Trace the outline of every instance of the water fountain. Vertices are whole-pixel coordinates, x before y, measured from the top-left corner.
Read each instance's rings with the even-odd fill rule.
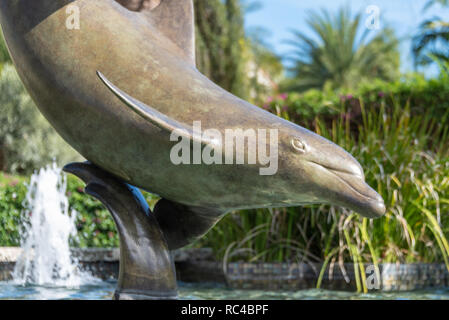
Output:
[[[70,239],[76,236],[75,222],[76,216],[76,211],[69,212],[69,206],[66,194],[66,177],[58,167],[54,164],[41,169],[32,176],[29,184],[25,202],[22,243],[23,252],[16,264],[13,275],[14,283],[21,285],[31,285],[73,287],[78,287],[87,282],[92,282],[92,276],[79,268],[78,262],[71,254],[69,244]]]

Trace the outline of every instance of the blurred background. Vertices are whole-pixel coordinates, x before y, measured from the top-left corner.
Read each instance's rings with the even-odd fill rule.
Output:
[[[449,0],[369,0],[318,0],[310,1],[288,0],[194,0],[197,43],[197,66],[203,73],[225,89],[273,113],[310,129],[342,146],[356,157],[365,169],[367,182],[385,198],[388,213],[382,218],[371,222],[345,209],[323,205],[293,208],[253,210],[231,214],[193,247],[212,247],[217,258],[229,261],[268,262],[324,262],[324,268],[329,264],[357,263],[414,262],[444,262],[449,268],[449,138]],[[55,161],[60,165],[83,159],[58,136],[39,112],[23,87],[10,59],[4,41],[0,38],[0,246],[20,246],[19,224],[22,219],[23,203],[30,175],[37,169]],[[101,204],[83,193],[83,184],[74,177],[68,177],[68,192],[70,208],[78,212],[76,223],[78,234],[73,240],[73,247],[116,247],[119,243],[113,221]],[[153,206],[158,197],[145,193]]]

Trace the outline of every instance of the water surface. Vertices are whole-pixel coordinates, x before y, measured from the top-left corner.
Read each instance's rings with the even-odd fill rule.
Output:
[[[315,300],[319,299],[326,300],[368,300],[372,299],[405,300],[449,300],[449,288],[443,290],[439,289],[411,292],[379,293],[359,294],[352,292],[345,292],[313,289],[296,291],[291,292],[281,291],[241,290],[231,290],[220,284],[193,284],[179,283],[179,298],[183,300],[266,300]],[[113,293],[117,282],[111,281],[106,282],[100,282],[90,285],[82,286],[78,288],[54,287],[32,286],[19,286],[12,283],[4,282],[0,282],[0,300],[10,299],[31,300],[98,300],[111,299]]]

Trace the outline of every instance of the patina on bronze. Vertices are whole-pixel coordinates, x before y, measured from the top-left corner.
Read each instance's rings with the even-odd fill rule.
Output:
[[[38,107],[63,138],[91,162],[128,184],[153,192],[162,198],[153,211],[170,250],[184,246],[201,237],[227,213],[239,209],[294,206],[312,203],[329,203],[349,208],[369,218],[381,217],[385,211],[383,199],[365,183],[363,169],[351,155],[333,143],[299,126],[280,118],[234,96],[216,85],[200,73],[195,66],[193,7],[191,0],[178,0],[146,1],[146,6],[134,6],[132,11],[112,0],[1,0],[0,5],[0,22],[12,57],[20,76]],[[277,129],[279,133],[279,169],[274,176],[259,175],[260,163],[253,165],[175,165],[170,160],[170,151],[176,143],[169,140],[173,129],[184,131],[193,139],[190,134],[193,121],[201,121],[203,128],[213,128],[223,133],[228,129]],[[66,28],[68,6],[78,6],[80,14],[80,30]],[[212,144],[217,151],[224,146]],[[121,0],[125,5],[137,2]]]

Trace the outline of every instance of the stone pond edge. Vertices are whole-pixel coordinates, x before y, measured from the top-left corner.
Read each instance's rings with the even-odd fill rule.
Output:
[[[221,262],[215,261],[211,249],[205,249],[184,249],[173,252],[173,256],[176,266],[178,279],[185,282],[213,282],[225,284],[233,289],[284,290],[294,291],[315,288],[322,264],[292,263],[229,263],[225,265]],[[365,264],[365,270],[368,281],[369,289],[388,292],[395,291],[411,291],[435,288],[442,289],[449,288],[449,273],[444,263],[416,263],[412,264],[379,264],[380,279],[378,282],[372,265]],[[78,260],[83,268],[91,271],[94,275],[103,279],[116,279],[118,273],[120,252],[116,249],[88,248],[90,249],[72,249],[73,254]],[[343,269],[338,264],[326,269],[322,282],[322,288],[334,290],[356,290],[356,284],[353,264],[344,264]],[[22,252],[22,248],[12,247],[0,247],[0,281],[10,280],[12,271],[15,263]]]

